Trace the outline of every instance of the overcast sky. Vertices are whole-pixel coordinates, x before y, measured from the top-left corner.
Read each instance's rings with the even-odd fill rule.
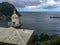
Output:
[[[19,11],[60,11],[60,0],[0,0],[0,2],[9,2],[13,4],[14,6],[15,4],[16,9]]]

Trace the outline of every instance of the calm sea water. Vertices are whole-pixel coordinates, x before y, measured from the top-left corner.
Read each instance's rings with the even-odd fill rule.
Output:
[[[35,33],[42,33],[55,34],[60,34],[60,18],[49,18],[53,16],[56,17],[54,16],[59,17],[60,17],[60,13],[58,12],[23,12],[19,14],[23,15],[21,16],[21,20],[23,23],[22,28],[25,29],[30,29],[35,31]]]
[[[20,21],[21,20],[23,24],[21,28],[23,29],[27,29],[34,30],[34,33],[39,33],[37,34],[41,33],[54,34],[59,34],[60,36],[60,18],[49,18],[52,17],[60,17],[60,12],[23,12],[19,13],[23,16],[20,17]],[[9,20],[0,20],[0,27],[9,26],[7,25],[8,21]]]

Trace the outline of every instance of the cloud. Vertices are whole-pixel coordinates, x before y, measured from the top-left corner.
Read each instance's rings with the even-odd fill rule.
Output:
[[[52,9],[60,7],[60,0],[0,0],[0,2],[6,2],[6,1],[13,4],[13,6],[14,4],[16,8],[21,9]]]
[[[60,5],[60,1],[56,0],[40,0],[40,4],[39,5],[35,5],[34,7],[34,5],[30,6],[26,6],[25,8],[32,9],[43,8],[47,9],[50,8],[48,9],[59,7]]]
[[[39,0],[0,0],[0,2],[9,2],[13,4],[17,7],[25,7],[25,5],[35,5],[40,4]]]

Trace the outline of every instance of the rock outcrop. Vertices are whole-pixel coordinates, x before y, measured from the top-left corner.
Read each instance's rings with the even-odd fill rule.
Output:
[[[15,10],[17,15],[21,16],[14,6],[14,5],[7,2],[3,2],[1,3],[0,4],[0,16],[6,16],[7,17],[12,15],[15,8]]]

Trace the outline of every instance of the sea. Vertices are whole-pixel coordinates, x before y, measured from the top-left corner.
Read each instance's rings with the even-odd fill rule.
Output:
[[[21,16],[20,19],[22,23],[23,24],[21,28],[24,29],[34,30],[34,33],[41,34],[41,33],[50,34],[56,34],[60,35],[60,12],[20,12]],[[49,18],[51,17],[59,17],[57,18]]]
[[[32,30],[35,32],[33,33],[40,34],[42,33],[47,34],[56,34],[60,35],[60,12],[20,12],[21,15],[20,20],[22,23],[21,29],[25,29]],[[7,26],[8,20],[0,20],[0,27],[8,26],[8,24]],[[51,17],[59,17],[57,18],[49,18]],[[3,26],[3,25],[4,25],[5,26]]]

